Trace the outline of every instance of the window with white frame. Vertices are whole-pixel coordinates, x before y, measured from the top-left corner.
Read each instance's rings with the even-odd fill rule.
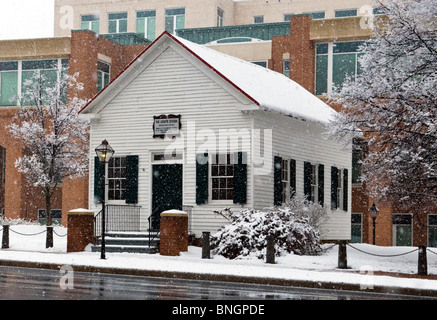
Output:
[[[311,191],[310,199],[308,199],[314,203],[316,203],[318,200],[318,165],[316,164],[312,164],[311,167],[310,179]]]
[[[155,40],[156,36],[156,11],[154,10],[148,10],[146,11],[141,11],[137,12],[137,18],[136,33],[141,34],[143,34],[145,38],[152,41]]]
[[[112,157],[108,163],[108,200],[126,200],[126,157]]]
[[[348,42],[320,43],[316,44],[316,95],[330,94],[336,89],[340,89],[347,78],[349,77],[353,80],[361,71],[359,63],[359,56],[360,58],[359,47],[365,42],[361,41]]]
[[[222,27],[224,24],[224,12],[221,8],[217,8],[217,27]]]
[[[99,92],[110,83],[110,66],[109,64],[102,61],[98,61],[97,68],[97,92]]]
[[[336,197],[337,201],[337,208],[343,210],[343,203],[344,205],[343,196],[344,194],[343,189],[344,181],[343,176],[344,174],[342,169],[340,169],[338,170],[337,181],[337,191],[336,189],[337,195]]]
[[[233,200],[234,176],[233,154],[217,154],[212,156],[211,167],[211,194],[212,200]]]
[[[123,33],[127,32],[127,12],[122,12],[120,13],[110,13],[108,16],[109,23],[108,26],[108,33],[113,34],[119,33]]]
[[[21,103],[23,105],[34,105],[35,103],[28,94],[34,91],[29,80],[32,80],[38,71],[40,73],[41,79],[44,79],[43,88],[44,89],[53,88],[56,86],[58,80],[58,76],[67,72],[68,64],[68,59],[46,59],[42,60],[5,61],[0,61],[0,106],[15,106],[19,104],[18,96],[22,98]],[[43,103],[47,103],[45,92],[45,90],[43,90]]]
[[[282,162],[281,174],[282,188],[282,203],[286,203],[290,198],[289,196],[290,190],[290,185],[289,166],[289,161],[283,159]]]
[[[284,59],[283,62],[283,74],[287,77],[289,78],[290,76],[290,60],[288,59]]]
[[[96,33],[97,34],[99,34],[100,28],[100,16],[98,15],[82,15],[81,18],[81,29],[84,30],[90,30]]]
[[[165,30],[173,35],[177,29],[184,29],[185,27],[185,8],[177,8],[173,9],[166,9],[165,12]]]

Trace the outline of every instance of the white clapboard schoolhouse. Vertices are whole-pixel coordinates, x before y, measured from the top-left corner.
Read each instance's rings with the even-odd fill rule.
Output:
[[[294,191],[324,205],[329,211],[323,234],[325,240],[350,240],[351,213],[351,150],[346,150],[343,144],[325,139],[326,128],[335,111],[308,91],[283,75],[260,66],[215,51],[164,32],[116,78],[89,103],[82,110],[80,114],[90,119],[90,209],[99,211],[102,190],[98,181],[102,171],[93,151],[105,139],[116,152],[106,168],[106,203],[119,208],[136,209],[140,214],[135,226],[140,230],[158,227],[160,213],[169,209],[183,209],[190,212],[190,231],[200,238],[203,231],[214,232],[228,221],[213,212],[228,207],[235,209],[248,208],[260,209],[285,203]],[[124,218],[120,215],[120,225]]]

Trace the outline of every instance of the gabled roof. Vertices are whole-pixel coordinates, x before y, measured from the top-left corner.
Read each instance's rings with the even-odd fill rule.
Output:
[[[82,113],[96,103],[100,96],[105,95],[105,91],[111,91],[111,87],[116,86],[114,83],[126,73],[134,72],[135,65],[142,62],[147,55],[152,52],[155,46],[159,46],[163,38],[169,38],[186,50],[213,71],[223,78],[255,104],[262,109],[266,110],[279,112],[286,115],[310,121],[320,122],[325,124],[329,122],[332,117],[336,112],[325,103],[298,84],[285,76],[279,73],[243,60],[216,51],[170,34],[168,32],[164,32],[130,64],[126,68],[123,72],[89,102],[81,111]]]

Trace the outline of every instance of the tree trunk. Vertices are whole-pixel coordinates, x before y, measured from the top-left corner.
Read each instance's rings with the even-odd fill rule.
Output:
[[[47,227],[51,227],[52,225],[51,206],[51,199],[50,192],[51,191],[47,190],[43,193],[45,193],[46,215],[46,225]],[[47,231],[46,236],[46,248],[52,248],[53,246],[53,232],[51,232]]]

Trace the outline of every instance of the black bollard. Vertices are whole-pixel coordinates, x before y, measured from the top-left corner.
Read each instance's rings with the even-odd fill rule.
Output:
[[[9,247],[9,225],[3,225],[3,229],[2,244],[2,249],[8,249]]]
[[[339,240],[338,259],[338,268],[341,269],[346,269],[347,267],[347,256],[346,245],[346,241],[344,240]]]
[[[427,257],[426,250],[427,252],[426,246],[419,246],[418,255],[418,275],[426,275],[428,274],[427,269]]]
[[[46,248],[52,248],[53,246],[53,226],[47,226],[46,229],[47,229],[46,244]]]
[[[210,259],[210,232],[202,232],[202,259]]]
[[[271,235],[270,235],[266,237],[267,242],[266,247],[266,263],[273,264],[275,264],[275,254],[274,241],[274,237]]]

